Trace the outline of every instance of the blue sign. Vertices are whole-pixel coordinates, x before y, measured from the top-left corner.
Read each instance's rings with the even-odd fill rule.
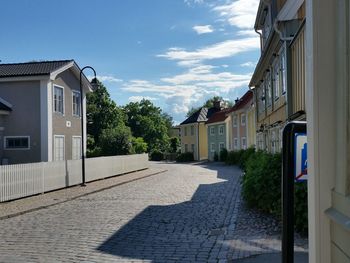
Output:
[[[305,133],[296,133],[295,136],[295,147],[294,151],[295,155],[294,169],[295,173],[295,180],[298,181],[304,181],[308,179],[307,166],[307,137]]]

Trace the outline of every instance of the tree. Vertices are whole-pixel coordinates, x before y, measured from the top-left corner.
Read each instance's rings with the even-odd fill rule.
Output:
[[[170,140],[170,150],[172,153],[176,153],[178,148],[180,144],[179,138],[177,137],[172,137]]]
[[[160,108],[155,106],[151,101],[143,99],[142,101],[138,102],[132,102],[128,104],[124,107],[124,111],[127,116],[126,125],[130,127],[134,137],[142,137],[148,146],[148,152],[158,149],[162,151],[168,150],[169,146],[169,128],[172,124],[172,118],[168,115],[162,112]]]
[[[186,117],[190,117],[190,116],[201,108],[204,107],[210,108],[214,106],[214,101],[221,101],[222,103],[222,107],[224,108],[228,108],[233,106],[234,105],[233,102],[226,100],[225,100],[220,96],[214,96],[206,101],[202,106],[198,107],[193,107],[187,112]]]
[[[132,141],[132,148],[131,152],[134,153],[139,154],[147,152],[147,143],[145,142],[144,141],[142,137],[138,137],[138,138],[133,137],[131,143]]]
[[[99,88],[95,91],[87,94],[87,123],[88,143],[87,156],[95,156],[121,154],[127,154],[128,144],[131,139],[131,132],[125,125],[126,116],[121,108],[117,107],[116,103],[111,98],[105,86],[99,81]],[[108,145],[108,140],[110,140],[112,144]],[[121,144],[125,143],[125,145]]]
[[[100,143],[101,150],[103,155],[109,156],[116,155],[124,155],[129,153],[131,149],[132,143],[132,137],[131,133],[130,128],[125,126],[124,124],[121,124],[114,128],[103,129],[99,139]]]

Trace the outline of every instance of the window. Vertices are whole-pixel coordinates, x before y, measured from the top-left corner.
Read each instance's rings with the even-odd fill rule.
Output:
[[[277,60],[273,68],[273,79],[274,95],[274,99],[277,100],[279,98],[280,92],[279,72],[280,64],[278,60]]]
[[[233,120],[233,127],[237,127],[237,115],[234,115]]]
[[[72,101],[73,99],[72,105],[73,111],[72,109],[73,116],[77,116],[79,117],[81,116],[80,111],[81,113],[81,105],[80,96],[80,92],[74,91],[72,93]]]
[[[279,83],[281,87],[282,94],[285,94],[286,92],[286,74],[287,74],[286,69],[286,55],[285,50],[283,47],[280,53],[280,78]]]
[[[210,127],[210,135],[215,135],[215,127]]]
[[[64,160],[65,157],[64,152],[65,151],[64,140],[65,139],[63,135],[55,135],[54,138],[54,160],[56,161],[60,161]]]
[[[30,137],[28,136],[6,136],[5,138],[4,136],[4,141],[5,149],[26,150],[30,149]]]
[[[79,136],[73,136],[72,139],[72,159],[74,160],[81,159],[81,137]]]
[[[272,97],[271,80],[271,75],[269,72],[266,76],[265,86],[266,90],[266,101],[267,107],[270,107],[272,104]]]
[[[225,144],[222,142],[220,143],[219,144],[219,149],[220,153],[225,147]]]
[[[267,40],[270,34],[272,26],[271,19],[271,15],[270,8],[267,8],[263,11],[266,13],[264,22],[264,26],[262,31],[263,39],[263,45],[265,46]]]
[[[247,148],[246,137],[242,137],[241,139],[242,143],[242,149],[246,149]]]
[[[195,135],[194,134],[194,126],[192,124],[191,129],[191,136]]]
[[[224,126],[222,125],[220,126],[219,127],[219,134],[222,135],[224,134]]]
[[[195,151],[195,145],[193,144],[191,144],[191,152],[194,153]]]
[[[211,152],[215,152],[215,144],[213,143],[211,143],[211,149],[210,147],[211,151]]]
[[[234,138],[234,149],[238,149],[238,139],[236,138]]]
[[[257,90],[258,94],[258,113],[260,114],[264,112],[265,111],[265,107],[264,103],[265,99],[264,94],[264,85],[262,82],[261,86],[259,86]]]
[[[54,112],[64,114],[64,90],[63,88],[58,86],[54,86]]]
[[[241,125],[244,126],[246,125],[246,116],[247,115],[243,114],[241,116]]]
[[[189,145],[185,144],[185,152],[188,152],[188,146]]]
[[[187,127],[184,127],[184,135],[187,136]]]

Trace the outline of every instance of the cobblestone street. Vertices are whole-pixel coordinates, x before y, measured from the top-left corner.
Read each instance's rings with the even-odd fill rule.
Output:
[[[165,262],[226,262],[256,254],[278,252],[279,242],[275,235],[269,240],[269,233],[256,231],[252,235],[251,230],[242,228],[242,220],[248,219],[238,212],[241,207],[240,186],[240,170],[231,166],[199,164],[188,165],[159,163],[152,165],[158,168],[167,169],[165,173],[159,174],[103,191],[78,198],[74,200],[7,219],[0,220],[0,262]],[[306,251],[305,243],[301,242],[298,251]],[[251,228],[260,228],[256,224]],[[254,222],[249,221],[250,226]]]

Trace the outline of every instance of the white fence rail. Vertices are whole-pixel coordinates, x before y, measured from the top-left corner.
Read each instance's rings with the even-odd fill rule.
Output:
[[[69,160],[67,161],[53,162],[35,163],[0,166],[0,202],[6,201],[28,196],[46,192],[62,188],[79,184],[82,182],[81,167],[81,160]],[[148,168],[149,166],[147,154],[138,154],[134,155],[119,156],[90,158],[86,159],[86,180],[87,182]]]

